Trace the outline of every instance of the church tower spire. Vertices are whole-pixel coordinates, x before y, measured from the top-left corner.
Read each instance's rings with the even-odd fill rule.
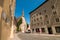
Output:
[[[24,8],[22,11],[22,15],[24,18]]]

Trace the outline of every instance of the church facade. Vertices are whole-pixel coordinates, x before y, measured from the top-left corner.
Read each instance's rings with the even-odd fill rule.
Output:
[[[32,32],[39,33],[52,34],[60,34],[60,0],[47,0],[37,8],[31,12],[30,13],[30,19],[31,23],[30,24],[32,31]]]
[[[24,15],[24,10],[22,11],[22,15],[18,20],[19,22],[20,18],[22,19],[22,23],[19,25],[19,29],[20,29],[22,33],[26,33],[25,32],[27,29],[27,25]]]
[[[15,0],[0,0],[0,40],[8,40],[10,36],[11,32],[12,19],[12,16],[14,16],[15,4]]]

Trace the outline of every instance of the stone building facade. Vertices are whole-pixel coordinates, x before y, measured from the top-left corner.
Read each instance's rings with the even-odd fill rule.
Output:
[[[9,40],[10,35],[11,31],[12,19],[12,15],[14,15],[15,5],[15,0],[0,0],[0,40]],[[13,11],[13,12],[12,13],[12,11]]]
[[[30,24],[32,31],[33,32],[41,33],[52,34],[60,34],[60,0],[46,0],[46,1],[34,10],[31,12],[30,13],[30,19],[31,23]]]

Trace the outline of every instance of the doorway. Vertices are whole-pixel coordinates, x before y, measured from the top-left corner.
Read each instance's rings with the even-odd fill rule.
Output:
[[[36,32],[39,33],[40,32],[39,28],[36,28]]]
[[[53,34],[52,29],[51,27],[48,27],[48,32],[49,34]]]

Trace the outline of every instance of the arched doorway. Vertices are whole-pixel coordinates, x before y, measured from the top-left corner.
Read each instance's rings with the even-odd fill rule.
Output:
[[[51,27],[48,27],[48,34],[53,34],[52,29]]]
[[[40,29],[38,28],[36,28],[36,32],[39,33],[40,33]]]

